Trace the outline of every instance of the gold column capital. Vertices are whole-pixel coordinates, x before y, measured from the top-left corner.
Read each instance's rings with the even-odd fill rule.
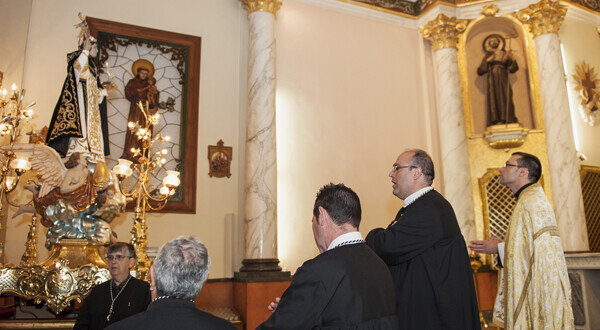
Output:
[[[516,17],[527,26],[534,37],[548,33],[553,33],[557,34],[567,12],[567,6],[560,4],[559,1],[545,0],[541,0],[540,2],[530,5],[526,8],[521,10],[516,13]]]
[[[276,15],[276,13],[282,5],[281,1],[277,0],[240,0],[242,4],[244,9],[246,9],[249,15],[255,12],[261,11],[268,12],[273,13],[271,14]]]
[[[430,41],[435,51],[445,48],[456,48],[459,40],[459,35],[464,32],[467,26],[468,20],[464,19],[458,19],[455,17],[448,17],[443,14],[439,14],[436,18],[430,21],[424,26],[420,27],[419,29],[424,38]]]

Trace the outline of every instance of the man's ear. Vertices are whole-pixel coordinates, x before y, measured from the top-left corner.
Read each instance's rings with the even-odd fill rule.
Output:
[[[317,223],[319,226],[323,226],[325,221],[325,220],[329,219],[329,215],[327,211],[323,207],[319,206],[318,208],[319,212],[319,216],[317,218]]]
[[[519,171],[519,176],[523,177],[524,175],[527,179],[529,176],[529,170],[526,168],[523,167],[519,168],[520,172]]]
[[[134,258],[129,258],[128,266],[129,270],[131,270],[135,264],[136,263],[136,259]]]
[[[413,177],[415,180],[419,178],[422,174],[422,169],[419,167],[415,167],[413,170]]]

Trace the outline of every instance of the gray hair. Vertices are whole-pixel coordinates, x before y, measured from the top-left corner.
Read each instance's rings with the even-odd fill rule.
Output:
[[[154,270],[157,293],[158,296],[168,296],[172,298],[178,298],[192,300],[196,298],[208,276],[210,265],[210,260],[206,247],[196,237],[190,236],[182,236],[168,242],[162,246],[154,262]]]
[[[434,165],[432,160],[430,156],[424,151],[420,149],[410,149],[407,151],[414,152],[413,156],[411,160],[411,165],[421,168],[422,173],[424,176],[426,184],[431,186],[435,177]]]

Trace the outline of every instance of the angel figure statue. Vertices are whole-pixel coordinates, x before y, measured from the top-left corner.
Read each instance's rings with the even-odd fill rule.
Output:
[[[18,144],[13,147],[14,152],[29,153],[32,169],[37,170],[40,184],[33,186],[24,186],[33,193],[33,207],[26,205],[21,205],[13,218],[23,213],[36,213],[42,216],[41,224],[49,228],[47,234],[46,245],[47,249],[62,238],[75,238],[86,239],[93,244],[107,244],[111,239],[112,232],[108,223],[124,211],[125,198],[115,184],[116,180],[110,176],[110,172],[103,162],[97,163],[92,174],[88,168],[86,157],[82,153],[74,152],[64,164],[57,152],[52,148],[42,144]]]

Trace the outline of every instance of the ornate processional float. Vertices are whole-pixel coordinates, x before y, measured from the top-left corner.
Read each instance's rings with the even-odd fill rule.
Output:
[[[126,197],[135,200],[135,213],[131,241],[139,258],[133,272],[137,277],[148,280],[150,264],[147,254],[146,211],[162,209],[181,183],[177,171],[167,171],[162,187],[156,187],[149,179],[149,175],[157,172],[165,163],[166,149],[160,149],[158,144],[171,139],[161,134],[152,135],[152,126],[159,124],[161,113],[152,110],[148,103],[138,102],[140,120],[127,122],[128,131],[137,141],[130,151],[130,160],[121,159],[111,172],[108,168],[104,157],[109,154],[106,102],[108,91],[115,86],[111,81],[101,83],[94,59],[97,54],[96,40],[91,36],[84,16],[80,14],[79,50],[68,54],[68,72],[47,133],[30,131],[24,124],[32,118],[34,102],[24,103],[25,90],[19,90],[14,83],[9,93],[0,83],[0,213],[3,218],[7,214],[3,209],[7,203],[17,209],[12,218],[28,213],[32,214],[30,228],[25,245],[26,249],[19,265],[4,264],[0,269],[0,294],[16,296],[39,303],[43,302],[55,313],[59,313],[74,300],[81,301],[89,292],[93,286],[110,279],[108,266],[99,249],[117,239],[109,224],[125,211]],[[38,221],[47,229],[45,245],[50,251],[48,259],[38,263],[36,229]],[[122,187],[122,181],[133,175],[136,181],[127,192]],[[8,196],[18,188],[26,192],[13,199]],[[27,171],[35,172],[34,179],[20,180]]]

